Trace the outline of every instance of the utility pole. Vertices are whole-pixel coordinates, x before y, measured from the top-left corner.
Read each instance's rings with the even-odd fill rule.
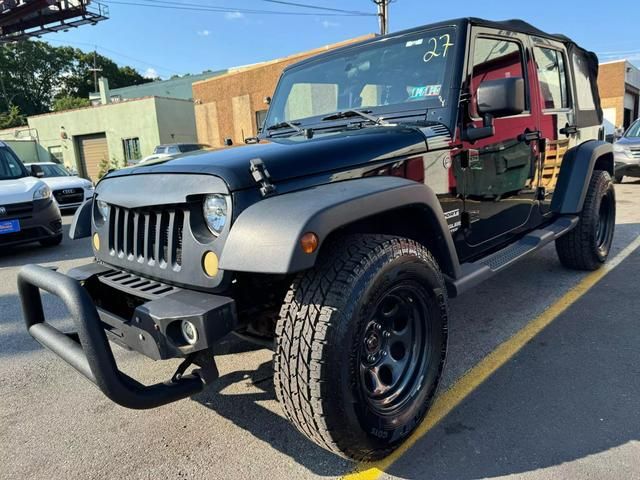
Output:
[[[97,87],[98,80],[97,73],[102,71],[102,68],[98,68],[97,65],[97,59],[96,61],[97,54],[96,49],[94,49],[93,56],[93,68],[88,69],[88,70],[93,72],[94,78],[94,92],[98,92],[98,85]]]
[[[389,31],[388,24],[389,26],[388,6],[391,0],[372,0],[377,5],[378,9],[378,13],[380,30],[380,34],[383,35],[387,34]]]

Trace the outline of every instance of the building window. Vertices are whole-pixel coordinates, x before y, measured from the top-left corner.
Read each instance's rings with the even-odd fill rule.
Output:
[[[57,162],[55,163],[63,164],[63,156],[62,147],[58,145],[59,146],[52,146],[48,147],[48,151],[50,155],[52,161]]]
[[[267,109],[263,109],[265,110],[260,110],[255,112],[256,118],[256,123],[258,131],[261,131],[262,128],[268,111]]]
[[[133,160],[137,160],[141,158],[139,138],[136,137],[134,138],[123,139],[123,145],[125,161],[128,162]]]
[[[564,57],[561,52],[549,48],[539,47],[534,48],[534,54],[537,66],[543,109],[553,110],[569,108],[567,81]]]

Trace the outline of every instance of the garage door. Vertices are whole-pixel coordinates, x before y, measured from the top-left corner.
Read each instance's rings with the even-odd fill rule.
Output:
[[[79,136],[77,138],[78,149],[80,153],[81,166],[83,175],[88,177],[94,181],[97,181],[101,162],[109,160],[109,155],[106,137],[107,136],[103,133],[89,135]]]

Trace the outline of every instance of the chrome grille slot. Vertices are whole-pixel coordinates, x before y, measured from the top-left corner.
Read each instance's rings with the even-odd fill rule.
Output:
[[[182,238],[185,219],[184,211],[178,207],[169,207],[153,210],[128,209],[112,205],[108,229],[110,254],[119,258],[159,267],[163,269],[169,266],[175,270],[181,269],[182,261]]]

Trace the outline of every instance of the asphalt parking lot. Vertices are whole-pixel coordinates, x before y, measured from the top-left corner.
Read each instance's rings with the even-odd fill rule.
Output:
[[[474,367],[515,334],[545,315],[553,321],[475,388],[455,401],[442,420],[418,439],[382,473],[364,470],[360,477],[452,479],[498,478],[557,479],[640,479],[640,281],[640,250],[628,250],[640,235],[640,182],[617,185],[618,219],[612,259],[624,251],[626,258],[585,292],[576,295],[589,275],[561,268],[552,245],[451,303],[449,358],[441,391],[442,398],[476,371]],[[275,399],[271,377],[271,352],[231,339],[220,345],[219,368],[222,377],[203,394],[151,411],[131,411],[110,403],[98,390],[30,338],[24,329],[16,288],[16,276],[21,264],[34,263],[58,266],[62,272],[88,261],[91,251],[88,241],[70,241],[67,237],[60,247],[45,249],[35,246],[15,248],[0,254],[0,479],[194,478],[300,478],[341,477],[358,467],[311,444],[285,421]],[[124,371],[146,382],[164,380],[172,374],[177,362],[155,363],[114,346],[117,359]],[[59,328],[71,329],[71,323],[60,303],[45,295],[46,316]],[[556,307],[572,294],[575,301],[564,310]],[[72,218],[68,216],[64,220],[67,230]]]

